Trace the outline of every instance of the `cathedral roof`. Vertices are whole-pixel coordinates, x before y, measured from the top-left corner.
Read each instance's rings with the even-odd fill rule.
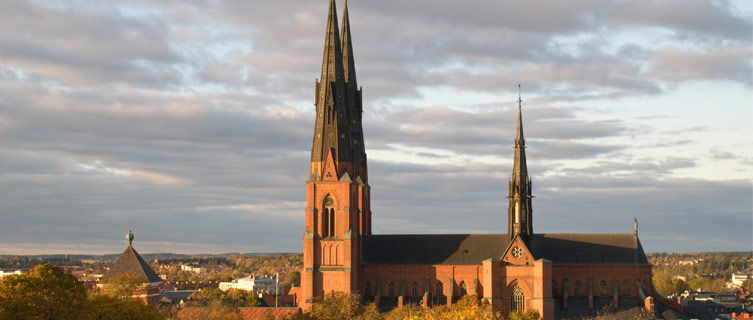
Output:
[[[424,235],[363,235],[363,264],[370,265],[477,265],[489,258],[500,259],[508,246],[510,239],[507,234],[455,234],[435,235],[428,234]],[[543,258],[551,261],[555,264],[615,264],[642,265],[648,263],[640,242],[635,234],[535,234],[530,237],[528,245],[535,259]]]
[[[118,274],[126,273],[130,272],[139,275],[144,280],[149,283],[156,282],[161,282],[162,280],[136,251],[130,244],[128,247],[113,265],[109,272],[104,275],[103,280],[107,280]]]
[[[476,265],[489,258],[499,259],[504,252],[509,241],[507,234],[449,234],[439,235],[426,234],[422,235],[363,235],[363,264],[397,265]]]
[[[649,264],[636,234],[535,234],[530,237],[528,245],[536,259],[544,258],[558,264]]]

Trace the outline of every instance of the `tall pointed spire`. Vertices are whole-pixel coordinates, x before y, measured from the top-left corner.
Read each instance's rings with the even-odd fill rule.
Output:
[[[367,179],[366,164],[366,158],[362,126],[362,114],[363,112],[361,91],[357,83],[355,63],[350,24],[348,5],[347,0],[344,0],[344,6],[342,27],[341,34],[341,47],[343,51],[343,64],[346,89],[347,93],[346,98],[350,116],[350,128],[352,143],[353,160],[357,173],[365,183]]]
[[[511,237],[521,234],[527,242],[527,237],[533,234],[532,227],[532,200],[531,190],[532,184],[528,176],[525,149],[525,143],[523,131],[522,114],[522,99],[520,93],[520,85],[518,85],[519,89],[517,129],[516,133],[514,159],[512,175],[509,184],[509,200],[510,202],[508,210],[509,222],[509,234]]]
[[[338,21],[336,8],[334,0],[330,0],[330,4],[327,23],[324,49],[321,76],[319,80],[323,83],[329,83],[341,80],[343,76],[342,57],[341,42],[340,44]],[[326,98],[325,92],[329,89],[327,85],[319,89],[319,99],[323,99]]]
[[[311,162],[323,163],[330,152],[334,157],[335,162],[344,161],[348,162],[352,161],[352,152],[350,147],[349,112],[345,96],[347,92],[345,87],[343,65],[343,57],[340,40],[336,7],[334,0],[330,0],[322,64],[321,77],[316,86],[316,108],[317,114],[311,158]],[[338,173],[342,170],[338,169]]]
[[[523,177],[527,176],[527,168],[525,152],[525,143],[523,131],[522,112],[522,101],[521,96],[519,90],[519,97],[518,101],[519,105],[515,146],[516,151],[514,157],[513,176],[519,179]],[[520,85],[518,85],[519,89],[520,91]]]
[[[356,78],[356,71],[354,63],[354,59],[351,34],[347,0],[345,0],[344,5],[343,21],[342,26],[341,45],[343,52],[343,60],[345,80],[348,84],[349,87],[358,88]]]

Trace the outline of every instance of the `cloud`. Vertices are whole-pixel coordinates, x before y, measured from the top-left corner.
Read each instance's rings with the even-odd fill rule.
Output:
[[[523,83],[523,115],[530,169],[534,180],[536,229],[548,232],[622,232],[634,214],[642,220],[642,239],[649,250],[687,250],[681,238],[688,233],[704,236],[737,232],[750,221],[751,184],[724,176],[685,176],[690,170],[705,171],[713,159],[740,175],[749,174],[748,127],[720,130],[719,124],[692,119],[692,113],[671,109],[697,98],[670,99],[687,83],[702,83],[724,89],[751,86],[751,19],[726,1],[657,2],[593,1],[548,1],[510,5],[502,2],[392,1],[350,3],[359,84],[364,85],[364,128],[372,189],[375,230],[381,233],[505,232],[507,186],[517,117],[514,87]],[[216,1],[48,2],[14,0],[0,2],[0,186],[1,201],[0,252],[121,252],[123,233],[132,226],[141,252],[167,251],[196,252],[300,251],[305,193],[314,112],[313,101],[314,79],[319,77],[327,6],[311,1]],[[700,131],[707,135],[726,133],[710,154]],[[723,226],[704,229],[711,212],[718,213]]]
[[[654,53],[655,57],[655,64],[650,74],[655,77],[675,81],[718,79],[744,83],[748,86],[753,85],[753,57],[748,46],[717,49],[701,52],[685,51],[673,46],[667,46]]]

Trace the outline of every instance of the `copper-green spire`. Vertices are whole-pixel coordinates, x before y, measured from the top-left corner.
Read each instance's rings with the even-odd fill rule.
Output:
[[[127,235],[126,233],[126,239],[128,242],[129,243],[129,247],[132,246],[132,242],[134,238],[134,236],[130,229]]]

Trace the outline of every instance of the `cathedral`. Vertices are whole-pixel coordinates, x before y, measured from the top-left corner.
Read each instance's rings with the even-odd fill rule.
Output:
[[[340,30],[334,0],[330,0],[320,78],[315,84],[316,114],[310,164],[310,177],[306,184],[305,232],[303,238],[303,265],[299,305],[305,310],[310,309],[313,298],[335,291],[359,293],[366,301],[373,301],[382,311],[412,303],[425,306],[451,305],[465,295],[474,295],[505,315],[514,311],[536,309],[544,319],[577,318],[593,315],[606,308],[625,311],[646,309],[657,314],[681,312],[683,306],[658,294],[652,285],[652,267],[648,262],[638,237],[637,224],[633,234],[575,234],[535,233],[533,229],[532,185],[527,169],[520,97],[518,101],[517,132],[514,142],[514,162],[508,188],[508,232],[504,234],[372,234],[371,201],[362,120],[362,92],[357,82],[348,10],[346,1]]]

